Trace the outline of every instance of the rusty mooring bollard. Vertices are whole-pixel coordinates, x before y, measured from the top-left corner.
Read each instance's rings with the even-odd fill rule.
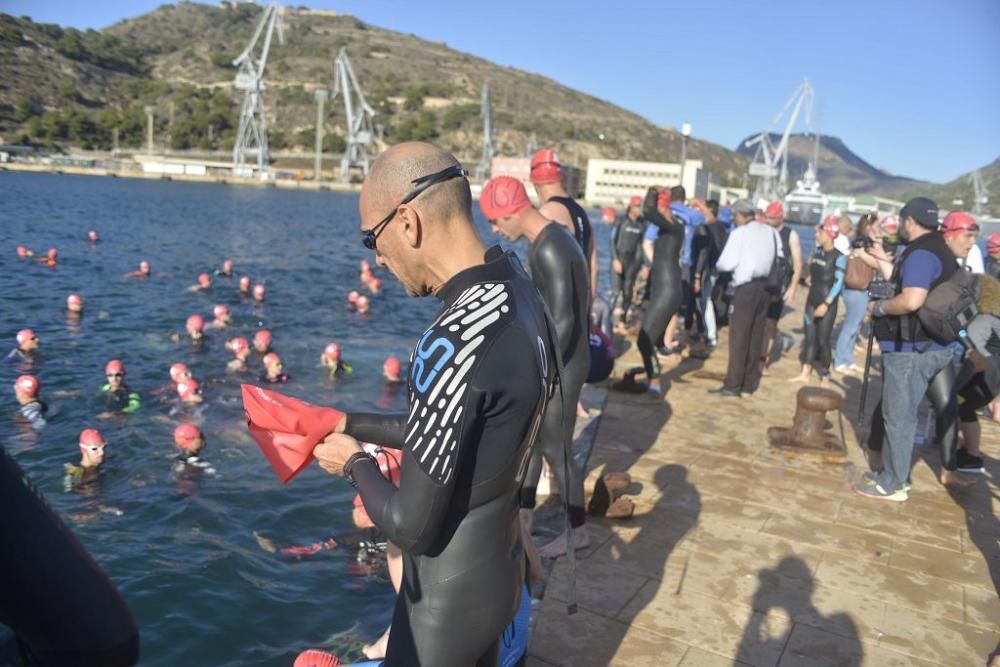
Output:
[[[812,452],[824,455],[830,460],[843,460],[846,456],[846,447],[839,437],[825,432],[825,416],[828,411],[840,409],[842,401],[840,394],[828,389],[806,387],[799,390],[792,428],[770,427],[767,432],[770,445],[783,450]]]

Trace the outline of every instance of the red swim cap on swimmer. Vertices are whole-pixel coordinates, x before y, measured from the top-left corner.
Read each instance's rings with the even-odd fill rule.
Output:
[[[141,272],[149,272],[151,267],[149,262],[145,260],[143,260],[142,262],[141,260],[139,267]]]
[[[230,311],[228,306],[224,304],[221,304],[214,306],[213,311],[214,316],[216,319],[220,318],[225,315],[229,315]]]
[[[781,201],[776,200],[769,203],[765,212],[765,217],[773,219],[784,219],[784,208]]]
[[[367,259],[362,259],[359,264],[361,272],[370,272],[371,266]]]
[[[200,273],[197,278],[197,281],[200,286],[209,286],[211,283],[211,276],[207,273]]]
[[[88,232],[88,239],[92,241],[97,241],[98,239],[98,235],[96,231],[95,230],[91,230],[89,231]]]
[[[125,369],[124,365],[121,361],[117,359],[113,359],[106,364],[105,370],[105,374],[109,374],[116,373],[125,374]]]
[[[629,207],[642,206],[643,201],[642,197],[638,195],[634,195],[630,197],[629,203]]]
[[[67,298],[66,302],[67,306],[76,305],[83,305],[83,300],[81,296],[77,294],[70,294]]]
[[[390,356],[385,361],[383,365],[383,370],[385,374],[398,377],[402,369],[402,365],[400,359],[394,356]]]
[[[331,408],[321,408],[282,394],[246,384],[242,384],[242,395],[250,432],[275,472],[282,482],[288,482],[313,460],[313,450],[320,441],[333,431],[343,418],[345,413]]]
[[[370,304],[370,300],[366,295],[361,295],[356,299],[356,304],[359,309],[364,307],[368,307]]]
[[[187,423],[181,423],[175,428],[173,436],[176,444],[183,449],[189,449],[201,438],[201,432],[195,425]]]
[[[562,173],[562,166],[554,150],[548,149],[540,149],[533,156],[530,163],[530,179],[533,184],[542,184],[555,183],[561,181]]]
[[[226,342],[226,347],[236,354],[249,350],[249,343],[244,337],[236,337]]]
[[[510,176],[497,176],[489,180],[483,188],[479,202],[480,209],[487,220],[493,221],[502,218],[513,216],[530,207],[531,203],[529,199],[523,183],[519,180]]]
[[[283,363],[280,357],[277,353],[271,352],[263,356],[262,362],[265,367],[269,367],[273,365]]]
[[[179,396],[182,400],[186,400],[199,392],[200,388],[200,384],[192,378],[183,380],[177,384],[177,391]]]
[[[820,225],[820,229],[828,234],[831,238],[835,239],[840,235],[839,219],[838,215],[831,214],[825,217]]]
[[[35,333],[30,329],[21,329],[16,335],[16,342],[20,345],[36,337]]]
[[[203,317],[199,315],[195,314],[188,317],[186,323],[187,328],[191,329],[192,328],[198,331],[202,331],[205,323]]]
[[[102,447],[106,445],[105,441],[98,430],[94,429],[85,429],[80,433],[79,440],[79,445],[82,449],[86,447]]]
[[[348,302],[355,305],[360,295],[356,290],[352,290],[348,295]]]
[[[256,332],[254,336],[254,342],[262,345],[269,346],[272,340],[272,335],[270,331],[264,329]]]
[[[994,253],[1000,251],[1000,232],[994,232],[988,237],[987,244],[987,249],[989,253]]]
[[[25,374],[18,377],[14,384],[15,388],[31,396],[37,396],[40,386],[40,381],[34,376]]]
[[[249,276],[245,276],[240,278],[239,285],[242,290],[247,290],[250,288],[251,280]]]
[[[370,286],[373,291],[377,291],[382,285],[382,279],[375,277],[373,277]]]
[[[47,252],[47,257],[50,259],[55,259],[57,256],[57,249],[55,248],[49,248]]]
[[[979,233],[980,226],[973,216],[965,212],[959,211],[953,211],[946,216],[942,225],[941,231],[946,238],[953,236],[960,233],[969,232]]]
[[[28,257],[28,250],[26,246],[22,245],[17,245],[16,250],[18,257]]]
[[[253,294],[255,298],[262,300],[265,296],[266,290],[265,286],[262,284],[258,284],[253,287]]]
[[[170,367],[169,372],[171,379],[176,383],[181,381],[185,375],[190,375],[190,372],[185,363],[175,363]]]
[[[329,652],[317,649],[308,649],[299,654],[293,663],[293,667],[336,667],[342,664],[338,658]]]
[[[324,349],[323,355],[328,358],[335,361],[340,359],[341,353],[341,349],[338,343],[329,343]]]

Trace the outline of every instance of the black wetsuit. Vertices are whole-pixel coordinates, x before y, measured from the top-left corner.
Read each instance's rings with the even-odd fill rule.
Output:
[[[139,634],[128,607],[107,576],[94,561],[83,546],[25,477],[16,462],[0,446],[0,529],[0,623],[8,626],[17,634],[20,656],[7,655],[0,647],[0,664],[30,664],[115,667],[136,664],[139,653]]]
[[[521,495],[522,508],[534,508],[537,485],[541,474],[543,455],[547,459],[554,474],[561,497],[568,501],[570,523],[573,528],[583,525],[585,520],[583,472],[572,459],[567,462],[566,455],[572,442],[579,396],[590,370],[589,317],[587,305],[589,296],[589,276],[586,262],[581,251],[566,228],[558,223],[549,223],[529,247],[529,265],[532,279],[542,296],[554,323],[563,367],[560,389],[549,403],[544,417],[537,447],[527,473]],[[569,480],[565,479],[568,464]]]
[[[684,240],[684,224],[669,222],[657,209],[658,192],[650,187],[644,202],[643,216],[660,231],[654,245],[654,250],[649,279],[650,291],[649,305],[644,315],[638,338],[638,347],[642,357],[647,380],[652,381],[660,376],[660,367],[655,348],[664,344],[663,337],[669,321],[677,312],[681,304],[682,290],[679,259]]]
[[[809,265],[811,284],[808,294],[804,314],[804,336],[800,356],[800,363],[811,365],[822,376],[828,375],[832,357],[832,332],[838,309],[838,298],[843,288],[847,263],[847,257],[834,248],[826,252],[820,247],[816,247]],[[822,318],[814,318],[814,310],[825,301],[829,304],[827,312]]]
[[[642,241],[647,222],[641,216],[633,220],[626,215],[616,226],[611,239],[612,258],[620,260],[622,267],[622,273],[620,277],[622,296],[622,308],[621,321],[625,323],[631,306],[636,279],[642,266]]]
[[[555,375],[556,349],[540,295],[516,257],[495,247],[486,253],[486,263],[463,271],[450,279],[437,293],[445,306],[421,338],[411,357],[409,382],[409,415],[349,414],[346,432],[362,441],[405,450],[398,489],[381,475],[378,465],[359,462],[351,471],[371,520],[404,554],[403,580],[394,611],[385,666],[468,667],[472,665],[496,665],[500,636],[518,609],[525,569],[520,533],[518,495]]]
[[[574,229],[573,236],[579,244],[582,250],[589,267],[593,245],[593,236],[592,227],[588,217],[584,209],[573,199],[569,197],[555,196],[549,198],[546,203],[551,202],[556,202],[564,206],[568,211],[573,222]]]

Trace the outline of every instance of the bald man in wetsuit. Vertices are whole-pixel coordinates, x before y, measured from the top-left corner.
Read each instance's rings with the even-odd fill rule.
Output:
[[[539,149],[531,159],[530,168],[530,178],[539,199],[543,204],[538,211],[547,218],[560,223],[569,230],[580,245],[588,264],[590,280],[590,289],[591,299],[597,295],[598,275],[597,253],[591,224],[585,211],[567,192],[562,181],[563,169],[556,153],[550,149]]]
[[[403,580],[394,611],[384,666],[464,667],[497,664],[499,640],[519,607],[525,567],[519,520],[519,492],[555,377],[556,335],[537,291],[515,254],[484,246],[472,223],[471,196],[466,172],[452,155],[427,143],[405,143],[390,148],[377,159],[365,181],[359,203],[363,243],[375,252],[378,265],[394,273],[410,296],[437,296],[443,306],[415,347],[409,367],[407,415],[350,413],[314,452],[324,470],[345,476],[356,488],[373,523],[404,553]],[[360,447],[359,439],[404,451],[398,489],[380,474],[377,463]]]
[[[515,178],[500,175],[485,184],[479,203],[483,214],[499,234],[513,242],[526,238],[530,244],[528,253],[531,276],[551,314],[557,334],[562,364],[561,389],[549,404],[542,425],[539,447],[528,470],[521,496],[522,509],[528,510],[526,525],[530,526],[530,511],[536,506],[536,491],[541,472],[541,460],[543,455],[553,470],[562,499],[568,499],[569,521],[576,549],[589,545],[586,532],[582,530],[585,520],[583,471],[568,454],[571,450],[576,417],[576,405],[590,369],[588,298],[588,268],[582,251],[570,232],[561,225],[547,218],[532,206],[523,184]],[[542,548],[541,555],[549,557],[560,556],[566,552],[567,535],[560,535]],[[541,576],[537,569],[532,576]]]

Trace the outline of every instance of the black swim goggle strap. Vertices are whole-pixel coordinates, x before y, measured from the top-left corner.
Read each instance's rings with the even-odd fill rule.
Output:
[[[415,179],[411,182],[415,187],[388,215],[372,228],[362,231],[362,243],[368,250],[375,250],[377,239],[387,225],[394,217],[400,207],[411,202],[423,192],[433,185],[458,177],[468,178],[468,171],[460,165],[453,165],[441,171]]]

